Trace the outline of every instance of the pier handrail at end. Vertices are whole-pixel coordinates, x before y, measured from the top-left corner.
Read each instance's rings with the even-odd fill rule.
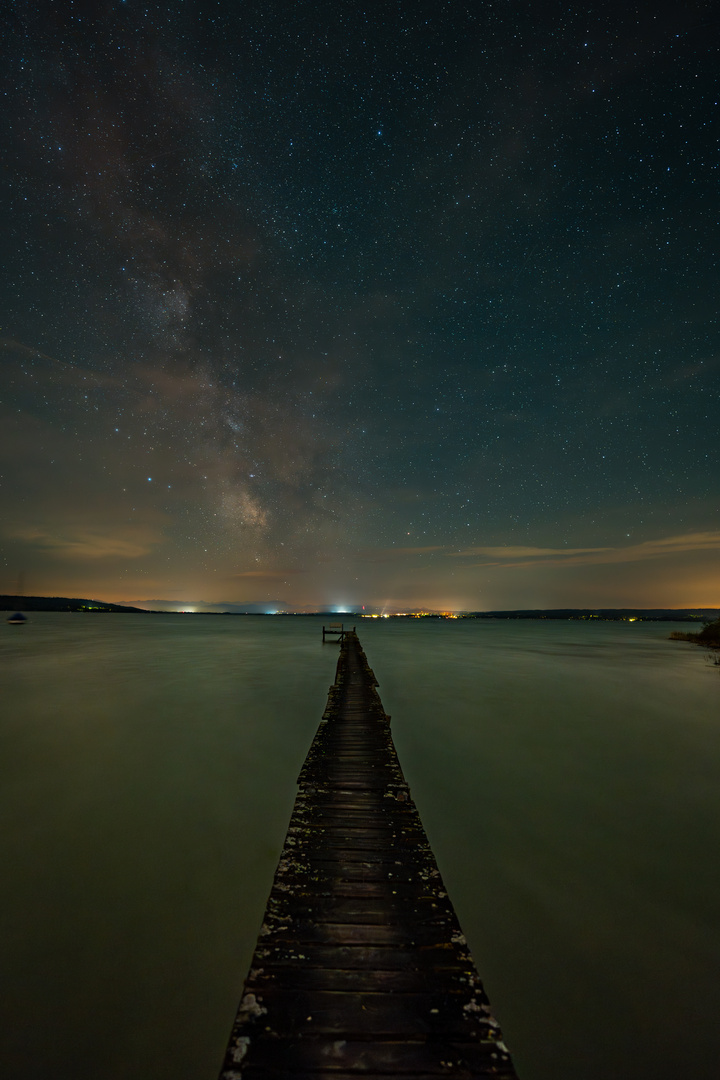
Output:
[[[349,634],[354,634],[356,630],[355,626],[351,629],[346,630],[343,623],[331,623],[327,626],[323,625],[322,630],[322,636],[323,644],[327,639],[342,643]]]

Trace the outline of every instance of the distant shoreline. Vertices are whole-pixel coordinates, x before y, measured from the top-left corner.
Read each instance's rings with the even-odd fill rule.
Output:
[[[181,611],[166,609],[151,609],[84,598],[24,596],[7,594],[0,596],[0,611],[38,612],[42,611],[88,613],[240,615],[257,615],[271,617],[286,616],[297,617],[310,616],[338,620],[373,618],[453,620],[467,619],[514,620],[536,620],[658,622],[706,622],[720,620],[720,608],[647,609],[636,608],[576,609],[519,609],[452,613],[422,611],[379,615],[361,611],[352,612],[306,611],[299,612],[281,611],[275,613],[237,610],[242,605],[233,603],[231,611]],[[706,639],[700,640],[700,635],[692,634],[685,635],[677,634],[677,639],[706,643]]]

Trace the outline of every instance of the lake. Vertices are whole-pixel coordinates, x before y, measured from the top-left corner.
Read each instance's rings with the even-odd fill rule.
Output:
[[[322,618],[39,613],[23,627],[0,626],[0,768],[3,1024],[0,1074],[14,1080],[216,1080],[294,800],[296,777],[322,714],[337,659],[337,646],[321,643]],[[720,672],[697,646],[666,640],[676,624],[587,622],[378,620],[352,620],[378,679],[400,759],[466,936],[522,1080],[678,1080],[716,1080],[720,1058]]]

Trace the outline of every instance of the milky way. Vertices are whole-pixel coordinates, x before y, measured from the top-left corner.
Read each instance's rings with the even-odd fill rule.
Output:
[[[717,24],[710,2],[629,10],[626,5],[496,4],[203,3],[58,5],[17,3],[6,17],[2,196],[5,224],[0,425],[2,589],[12,593],[21,574],[28,593],[271,603],[479,608],[584,605],[707,605],[720,603],[717,420],[720,413]]]

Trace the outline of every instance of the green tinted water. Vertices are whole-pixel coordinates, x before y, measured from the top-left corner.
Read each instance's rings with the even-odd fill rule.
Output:
[[[4,1011],[0,1074],[16,1080],[127,1080],[215,1080],[295,797],[295,778],[316,728],[334,672],[338,648],[320,644],[321,619],[276,617],[45,615],[0,632],[0,781]],[[644,624],[360,620],[357,629],[376,674],[404,769],[452,897],[523,1080],[713,1079],[717,1076],[720,942],[717,855],[720,843],[720,674],[696,647],[666,641],[672,627]]]

